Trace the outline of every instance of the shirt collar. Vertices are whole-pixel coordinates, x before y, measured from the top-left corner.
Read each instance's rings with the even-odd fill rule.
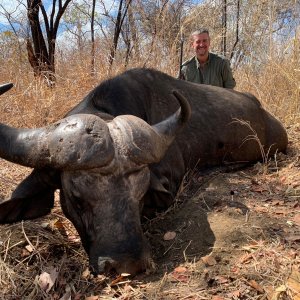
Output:
[[[200,68],[200,64],[196,56],[195,55],[196,64],[197,68]],[[205,63],[205,65],[210,63],[210,56],[211,56],[209,51],[208,55],[208,59]]]

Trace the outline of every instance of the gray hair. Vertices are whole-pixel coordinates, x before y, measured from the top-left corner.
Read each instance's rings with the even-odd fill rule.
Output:
[[[195,31],[191,33],[190,38],[192,39],[195,35],[199,35],[205,33],[207,33],[209,37],[209,30],[206,28],[202,28],[200,29]]]

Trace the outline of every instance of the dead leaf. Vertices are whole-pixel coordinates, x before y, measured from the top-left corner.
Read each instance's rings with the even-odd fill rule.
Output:
[[[237,274],[241,271],[240,270],[238,267],[234,266],[232,267],[231,267],[230,271],[234,273],[238,273]]]
[[[25,247],[28,252],[30,253],[34,251],[34,248],[30,245],[26,245]]]
[[[212,255],[206,255],[208,256],[201,257],[202,261],[208,266],[211,266],[216,265],[217,261],[215,259]]]
[[[26,249],[22,249],[21,256],[23,258],[30,256],[30,254]]]
[[[282,182],[280,183],[285,183],[287,178],[285,177],[287,176],[282,176],[278,179]]]
[[[243,255],[239,260],[241,264],[249,263],[250,260],[253,259],[253,255],[251,254],[245,254],[247,255]]]
[[[279,209],[275,209],[274,213],[277,214],[281,214],[286,215],[288,212],[288,210],[284,208],[277,208]]]
[[[297,257],[298,253],[297,251],[291,250],[290,251],[288,254],[288,255],[291,259],[295,259]]]
[[[180,273],[184,273],[187,272],[187,268],[186,267],[178,266],[180,267],[176,267],[174,270],[174,272]]]
[[[266,199],[265,202],[268,202],[269,205],[274,206],[281,204],[280,203],[280,201],[278,200]]]
[[[50,226],[50,223],[48,222],[43,222],[45,223],[41,223],[41,227],[44,228],[46,228]]]
[[[172,277],[178,281],[181,282],[186,283],[188,282],[190,277],[189,275],[175,272],[171,273]]]
[[[126,278],[128,276],[131,274],[123,273],[128,275],[126,275],[126,277],[123,277],[122,275],[119,276],[111,282],[110,286],[112,287],[113,286],[127,283],[132,282]]]
[[[52,268],[50,271],[50,273],[44,272],[40,275],[39,274],[38,283],[42,290],[46,291],[47,294],[51,289],[55,283],[56,280],[58,276],[59,272],[57,272],[56,268]]]
[[[262,293],[264,293],[264,289],[254,280],[250,280],[249,282],[248,280],[248,284],[253,288],[259,292]]]
[[[50,227],[52,230],[57,229],[62,235],[67,236],[67,234],[65,226],[61,220],[57,219],[53,220],[50,224]]]
[[[228,283],[228,278],[227,278],[223,276],[217,276],[214,278],[219,284],[223,284]]]
[[[112,287],[111,286],[107,286],[102,289],[102,293],[107,294],[105,295],[109,295],[111,293],[112,289]]]
[[[124,292],[131,293],[129,292],[135,291],[133,287],[131,285],[127,284],[125,284],[124,289],[123,287]]]
[[[259,241],[253,241],[247,245],[243,246],[242,248],[247,251],[252,252],[254,250],[256,250],[263,246],[264,246],[264,242],[261,240],[257,240]]]
[[[80,242],[80,238],[76,235],[68,235],[68,240],[71,242],[75,242],[73,243]]]
[[[86,268],[82,273],[81,277],[84,279],[87,279],[91,274],[90,270],[88,269],[90,268]]]
[[[97,296],[89,296],[84,299],[86,300],[97,300],[100,298]]]
[[[212,296],[212,298],[210,299],[215,300],[224,300],[225,298],[217,295],[216,296]]]
[[[256,207],[253,209],[257,212],[259,212],[263,213],[268,212],[268,208],[266,207]]]
[[[261,185],[255,185],[257,186],[252,186],[251,189],[251,191],[258,192],[258,193],[262,193],[269,190],[268,189],[268,188]]]
[[[106,278],[106,276],[102,274],[98,274],[96,278],[95,278],[97,282],[101,282],[105,280]]]
[[[172,278],[176,279],[177,281],[184,282],[184,283],[188,282],[190,277],[188,271],[189,270],[185,267],[179,266],[178,268],[177,266],[171,274]]]
[[[169,231],[165,233],[163,239],[167,241],[169,240],[173,240],[176,236],[176,232],[173,231]]]
[[[227,294],[228,297],[232,299],[239,299],[241,296],[241,292],[238,290],[231,292]]]

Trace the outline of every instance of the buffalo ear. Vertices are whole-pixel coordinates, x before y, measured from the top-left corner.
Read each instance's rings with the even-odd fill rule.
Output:
[[[49,214],[54,205],[54,191],[48,191],[47,193],[36,195],[30,198],[12,198],[8,200],[3,201],[0,205],[0,224],[10,223],[17,222],[23,220],[33,219]]]
[[[32,219],[40,217],[49,214],[54,205],[54,193],[56,189],[60,188],[60,173],[54,170],[45,169],[41,170],[34,169],[31,174],[20,183],[12,194],[11,199],[0,202],[0,223],[4,224],[7,223],[11,223],[23,220]]]
[[[150,174],[150,185],[149,189],[153,190],[157,192],[163,192],[161,193],[171,194],[169,190],[165,187],[168,186],[169,186],[169,181],[165,176],[161,176],[159,177],[155,174],[152,171]]]

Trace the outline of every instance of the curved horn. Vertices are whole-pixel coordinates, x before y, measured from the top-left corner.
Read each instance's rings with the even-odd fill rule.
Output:
[[[13,84],[11,83],[5,83],[7,84],[0,85],[0,95],[1,95],[9,90],[13,87]]]
[[[175,114],[171,115],[170,117],[163,121],[155,125],[153,125],[154,130],[155,130],[161,135],[168,140],[171,139],[170,143],[172,142],[174,138],[178,131],[182,129],[183,127],[188,121],[191,115],[191,109],[189,104],[186,98],[181,94],[177,91],[175,90],[174,89],[173,94],[176,98],[180,104],[180,107]]]
[[[177,91],[173,91],[173,94],[180,103],[180,108],[172,115],[163,121],[152,126],[147,123],[143,120],[137,117],[130,115],[116,117],[108,126],[115,143],[115,147],[119,149],[119,154],[128,157],[135,162],[140,163],[150,163],[159,162],[162,158],[178,132],[182,129],[189,119],[191,114],[191,108],[186,98]]]
[[[37,129],[18,129],[7,126],[0,123],[0,157],[13,162],[26,166],[36,168],[43,168],[48,167],[60,169],[85,169],[101,167],[106,165],[114,158],[114,146],[106,124],[102,119],[94,115],[82,114],[67,117],[51,125]]]

